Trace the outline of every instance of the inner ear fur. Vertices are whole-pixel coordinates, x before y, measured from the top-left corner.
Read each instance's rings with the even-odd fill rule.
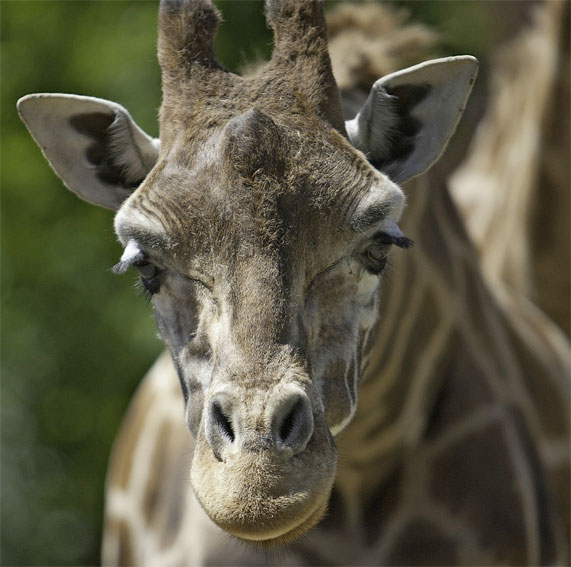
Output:
[[[355,118],[345,123],[351,144],[365,153],[370,162],[394,181],[400,183],[427,170],[441,155],[454,131],[463,112],[477,73],[478,61],[470,56],[459,56],[429,61],[389,75],[376,81],[365,103]]]
[[[139,128],[125,109],[118,104],[98,98],[60,94],[37,94],[24,97],[18,101],[19,114],[50,164],[69,189],[83,199],[97,205],[116,210],[121,204],[144,179],[158,159],[159,142],[149,136]]]

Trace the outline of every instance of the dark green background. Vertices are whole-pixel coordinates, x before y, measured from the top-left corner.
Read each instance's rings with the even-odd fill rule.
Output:
[[[1,5],[1,50],[2,326],[2,445],[1,462],[2,534],[2,565],[87,565],[99,562],[104,477],[110,445],[135,386],[161,350],[150,308],[133,290],[134,276],[115,277],[109,270],[122,253],[112,231],[113,213],[85,204],[66,190],[48,166],[16,114],[16,99],[31,92],[68,92],[110,99],[123,104],[146,131],[157,136],[156,116],[160,101],[160,78],[156,55],[156,3],[151,1],[38,1],[2,0]],[[485,60],[502,33],[507,5],[481,2],[398,2],[409,7],[414,18],[432,23],[444,35],[443,54],[466,52]],[[249,58],[270,55],[271,34],[265,27],[261,2],[218,2],[226,20],[216,41],[220,59],[232,70]]]

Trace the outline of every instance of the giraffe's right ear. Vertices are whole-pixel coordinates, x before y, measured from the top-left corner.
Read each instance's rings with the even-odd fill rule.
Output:
[[[18,100],[18,112],[48,161],[69,189],[83,199],[91,203],[115,210],[119,208],[121,204],[142,182],[158,159],[159,141],[150,137],[140,129],[123,107],[115,103],[97,98],[63,94],[31,94]]]

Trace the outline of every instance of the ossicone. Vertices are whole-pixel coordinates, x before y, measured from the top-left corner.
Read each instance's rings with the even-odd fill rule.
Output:
[[[159,10],[158,58],[163,72],[163,83],[171,81],[184,81],[192,79],[193,71],[200,69],[222,69],[216,58],[213,47],[214,39],[220,20],[219,12],[210,0],[161,0]]]
[[[266,114],[256,107],[246,112],[237,116],[229,121],[225,128],[225,156],[230,166],[246,177],[250,177],[258,172],[274,175],[280,175],[285,169],[285,160],[287,141],[285,132]]]

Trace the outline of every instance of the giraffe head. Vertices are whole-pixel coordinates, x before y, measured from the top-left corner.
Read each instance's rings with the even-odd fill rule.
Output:
[[[356,407],[362,355],[376,318],[379,282],[391,245],[406,246],[410,243],[397,228],[405,199],[397,183],[424,171],[439,156],[459,119],[476,72],[476,60],[467,56],[429,62],[378,80],[358,116],[345,123],[330,65],[322,4],[313,0],[267,0],[266,13],[276,39],[272,59],[254,76],[242,77],[229,73],[217,61],[212,48],[219,15],[209,0],[163,0],[159,13],[159,54],[163,85],[159,143],[140,130],[121,106],[94,98],[65,95],[30,95],[19,102],[20,114],[57,173],[71,190],[90,202],[118,210],[114,227],[125,250],[115,271],[135,269],[152,301],[160,333],[174,359],[184,396],[186,422],[196,441],[190,477],[197,497],[215,524],[240,538],[271,543],[288,541],[312,527],[324,514],[335,475],[337,454],[333,437],[349,423]]]

